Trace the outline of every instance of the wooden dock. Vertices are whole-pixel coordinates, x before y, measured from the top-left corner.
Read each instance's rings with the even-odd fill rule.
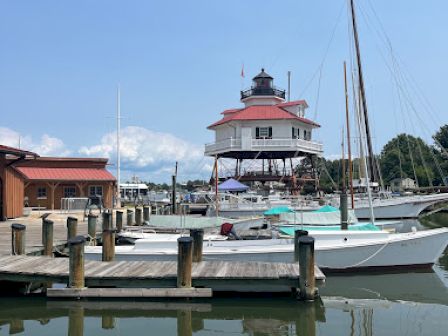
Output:
[[[0,255],[11,255],[11,224],[18,223],[26,225],[26,254],[31,255],[41,255],[43,250],[42,237],[42,220],[37,218],[25,218],[22,220],[9,220],[5,222],[0,222],[0,235],[3,239],[0,239]],[[54,247],[59,250],[62,250],[67,244],[67,232],[66,219],[54,219]],[[87,221],[78,220],[78,234],[87,236]],[[99,226],[98,231],[99,233],[100,227]]]
[[[205,261],[198,263],[194,263],[192,270],[192,285],[196,288],[209,288],[214,292],[288,292],[299,287],[300,275],[298,264],[286,263],[206,261]],[[124,261],[104,262],[85,260],[85,286],[91,288],[98,287],[107,288],[176,288],[177,270],[177,263],[173,261]],[[40,256],[0,256],[0,281],[7,281],[24,283],[39,282],[67,283],[69,276],[69,263],[67,258],[52,258]],[[319,268],[315,267],[315,275],[317,283],[322,283],[326,278]],[[117,290],[115,295],[110,295],[107,297],[122,297]],[[134,290],[135,294],[128,297],[143,296]],[[92,292],[88,291],[84,294],[92,297]],[[101,297],[99,288],[96,297]]]

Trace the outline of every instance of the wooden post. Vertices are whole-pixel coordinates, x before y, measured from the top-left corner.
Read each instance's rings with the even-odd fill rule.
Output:
[[[129,226],[135,225],[134,224],[134,214],[133,210],[129,209],[127,209],[127,221],[126,225]]]
[[[53,256],[53,231],[54,225],[53,221],[44,218],[43,223],[43,234],[44,232],[43,240],[44,250],[43,254],[46,256]]]
[[[9,335],[18,334],[18,333],[22,333],[25,331],[24,324],[24,320],[15,318],[11,320],[10,319],[9,334]]]
[[[68,317],[69,315],[68,327],[68,335],[71,336],[83,336],[84,334],[84,308],[80,306],[69,309]]]
[[[137,226],[141,226],[142,224],[143,219],[142,214],[142,208],[138,207],[136,208],[135,209],[135,222]]]
[[[113,229],[112,214],[109,212],[103,212],[102,217],[102,229],[103,231],[106,229]]]
[[[96,240],[97,224],[97,220],[98,216],[97,215],[89,214],[88,217],[88,232],[89,240],[94,242],[93,243],[96,245]]]
[[[25,241],[26,235],[25,236],[26,230],[26,226],[22,224],[13,224],[11,225],[12,231],[11,241],[12,245],[12,255],[21,255],[25,254],[25,247],[26,239]]]
[[[314,261],[314,238],[310,236],[303,236],[299,238],[299,258],[300,280],[300,291],[299,295],[301,300],[313,301],[317,293],[315,286]]]
[[[108,228],[104,228],[103,230],[102,237],[102,261],[108,262],[109,261],[113,261],[115,257],[115,229]]]
[[[192,314],[191,309],[182,309],[177,311],[177,335],[180,336],[190,336],[193,334],[192,331]]]
[[[190,288],[192,284],[191,273],[192,275],[192,267],[193,245],[193,238],[189,237],[182,237],[178,239],[178,253],[177,276],[177,288]]]
[[[77,236],[77,226],[78,222],[77,218],[73,217],[68,217],[67,220],[67,241]]]
[[[117,232],[121,232],[122,231],[123,223],[123,211],[116,211],[116,228]]]
[[[69,287],[79,289],[84,288],[85,284],[84,277],[84,246],[86,239],[82,236],[77,236],[72,238],[68,241],[69,251]]]
[[[190,231],[190,235],[193,239],[193,256],[192,258],[193,262],[201,262],[202,260],[203,242],[204,230],[202,229],[191,229]]]
[[[297,262],[299,261],[299,238],[303,236],[307,236],[308,235],[308,231],[304,230],[295,230],[294,237],[294,261]]]
[[[145,205],[144,207],[143,205],[143,221],[145,222],[149,222],[150,218],[150,213],[151,209],[149,205]]]
[[[173,215],[177,213],[176,204],[176,175],[172,175],[172,194],[171,198],[172,208],[171,210]]]
[[[341,229],[344,230],[348,230],[348,207],[347,194],[345,189],[341,191],[340,198],[340,207],[341,225]]]

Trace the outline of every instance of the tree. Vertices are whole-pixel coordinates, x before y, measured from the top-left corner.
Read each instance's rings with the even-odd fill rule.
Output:
[[[417,179],[418,186],[429,186],[435,182],[434,180],[436,169],[435,165],[433,148],[429,147],[421,138],[412,136],[407,134],[399,134],[385,145],[381,153],[380,164],[383,181],[388,185],[394,178],[406,178]]]
[[[437,150],[445,152],[448,151],[448,124],[443,125],[445,126],[440,127],[439,131],[432,137],[435,141],[435,146]],[[440,147],[442,146],[443,148]]]

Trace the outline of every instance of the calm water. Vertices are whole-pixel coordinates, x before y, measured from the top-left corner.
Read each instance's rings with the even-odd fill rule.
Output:
[[[321,288],[322,302],[303,303],[287,298],[256,299],[240,298],[223,298],[201,301],[175,302],[130,302],[104,301],[72,302],[50,301],[40,298],[0,298],[0,335],[16,334],[21,335],[195,335],[432,335],[448,335],[448,250],[431,273],[411,273],[395,275],[365,275],[328,277],[325,287]],[[409,222],[399,228],[400,231],[408,231],[412,226],[427,227],[448,225],[448,215],[443,213],[421,223]]]

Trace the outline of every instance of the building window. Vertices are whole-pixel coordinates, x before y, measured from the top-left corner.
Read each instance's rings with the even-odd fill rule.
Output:
[[[296,130],[293,126],[292,128],[292,138],[295,139],[296,137]]]
[[[72,186],[67,186],[69,187],[64,187],[64,198],[71,198],[76,197],[76,187]]]
[[[103,196],[103,187],[101,186],[90,186],[89,189],[89,195],[90,197],[97,196]]]
[[[270,139],[272,138],[272,127],[256,127],[256,137],[257,139],[261,139],[265,138]]]
[[[38,187],[37,190],[37,198],[40,199],[46,199],[47,197],[47,192],[46,187]]]

